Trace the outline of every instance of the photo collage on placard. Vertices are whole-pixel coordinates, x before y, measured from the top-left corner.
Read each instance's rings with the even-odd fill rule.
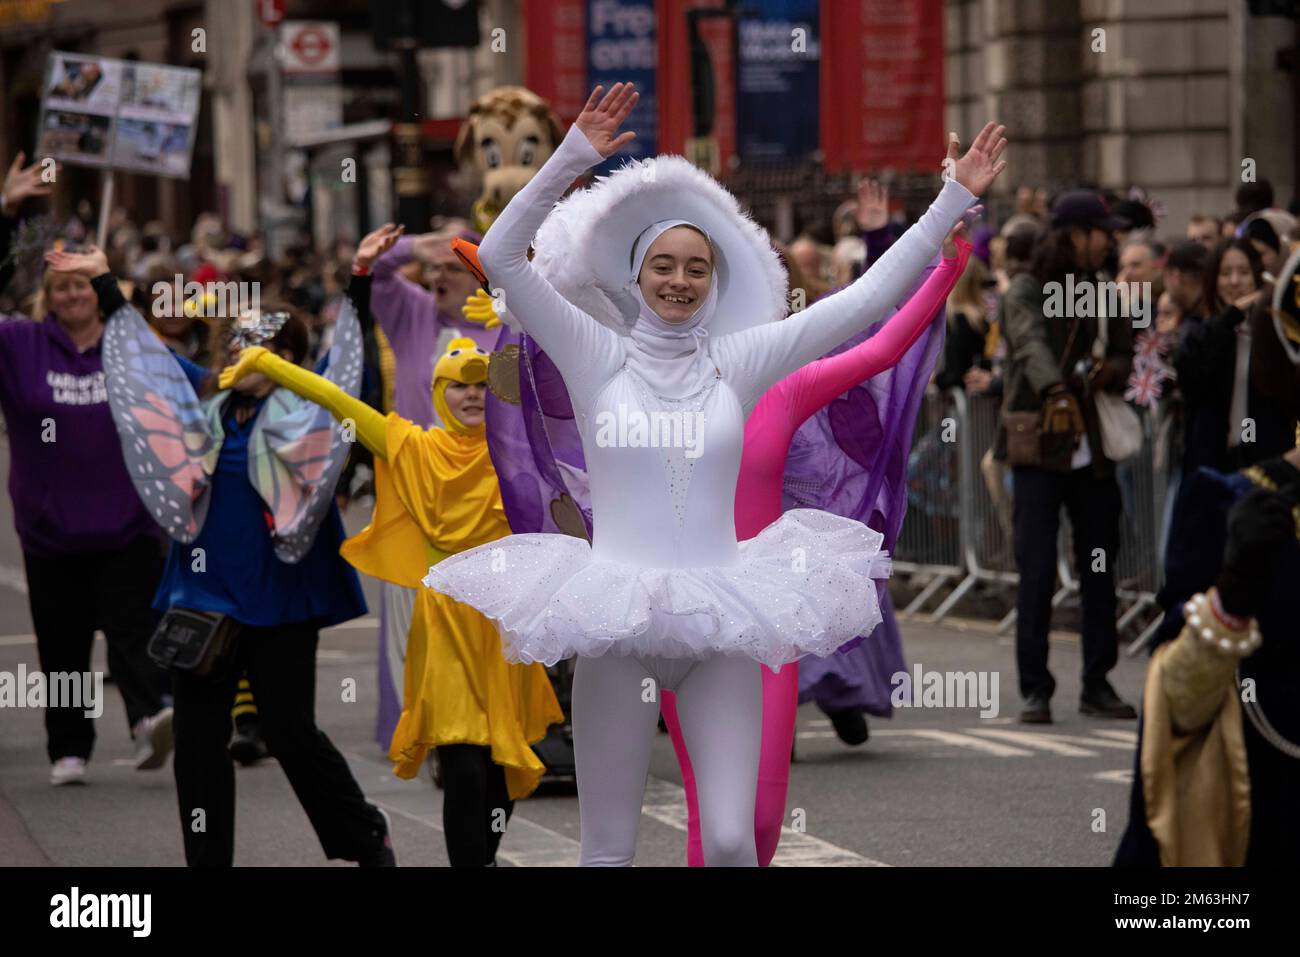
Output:
[[[65,162],[183,178],[188,175],[200,98],[200,74],[197,70],[54,52],[51,56],[41,124],[40,154]]]

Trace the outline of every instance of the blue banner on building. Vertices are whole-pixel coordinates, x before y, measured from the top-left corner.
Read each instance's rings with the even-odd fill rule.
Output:
[[[819,33],[819,3],[815,0],[744,0],[743,9],[756,11],[757,16],[741,18],[738,25],[737,123],[737,152],[742,162],[769,161],[798,161],[818,148],[820,40]]]
[[[588,0],[587,10],[588,74],[588,90],[600,83],[607,91],[617,82],[633,82],[641,97],[621,129],[635,131],[637,137],[618,154],[596,168],[597,173],[604,174],[622,165],[625,157],[644,158],[656,155],[656,119],[655,83],[657,59],[655,0]]]

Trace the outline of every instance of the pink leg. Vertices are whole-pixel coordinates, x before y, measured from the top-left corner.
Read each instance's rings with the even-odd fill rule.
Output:
[[[763,714],[762,747],[756,793],[755,834],[760,866],[768,866],[776,851],[784,819],[790,761],[798,699],[798,662],[784,666],[778,674],[763,667]],[[675,693],[665,690],[661,696],[661,711],[668,729],[682,775],[688,810],[688,866],[703,867],[703,855],[700,834],[698,804],[693,770],[677,718]]]
[[[669,733],[682,775],[688,813],[688,838],[687,861],[689,867],[704,867],[704,861],[701,839],[699,810],[693,769],[683,738],[677,714],[675,693],[665,690],[660,694],[661,713]]]
[[[762,741],[755,811],[755,831],[759,865],[764,868],[769,865],[776,851],[784,818],[798,698],[798,662],[783,666],[778,674],[763,667],[763,718]]]

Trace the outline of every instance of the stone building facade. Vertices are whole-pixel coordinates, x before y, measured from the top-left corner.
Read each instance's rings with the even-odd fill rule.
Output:
[[[1277,16],[1252,16],[1245,0],[947,0],[945,10],[947,121],[950,128],[969,132],[992,116],[1014,129],[1013,158],[999,189],[1007,195],[1023,184],[1056,189],[1085,182],[1122,193],[1139,185],[1168,208],[1160,233],[1177,233],[1193,212],[1226,213],[1245,169],[1273,183],[1279,205],[1285,206],[1296,194],[1296,77],[1280,61],[1281,52],[1297,45],[1297,21]]]

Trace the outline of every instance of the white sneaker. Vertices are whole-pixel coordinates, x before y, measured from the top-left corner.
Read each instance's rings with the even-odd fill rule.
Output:
[[[85,785],[86,760],[78,757],[63,757],[54,762],[51,769],[50,782],[53,786],[60,786],[72,784]]]
[[[173,709],[169,707],[163,709],[154,715],[140,720],[133,731],[132,736],[136,743],[135,766],[136,770],[153,770],[163,766],[173,747]]]

